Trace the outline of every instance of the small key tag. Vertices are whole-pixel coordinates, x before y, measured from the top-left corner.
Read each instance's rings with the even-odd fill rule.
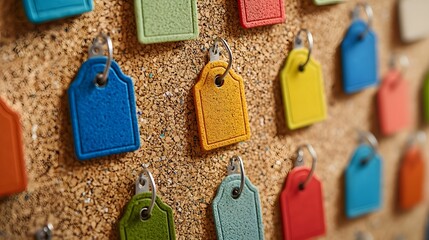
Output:
[[[0,97],[0,172],[0,196],[7,196],[25,191],[27,184],[27,178],[26,171],[23,148],[21,124],[20,122],[19,115],[7,106],[5,102]]]
[[[403,129],[408,127],[410,123],[410,104],[409,89],[408,82],[402,78],[401,72],[395,70],[391,70],[385,77],[378,91],[377,97],[378,103],[378,109],[381,133],[385,135],[389,135],[397,132]]]
[[[312,170],[304,165],[303,150],[303,146],[299,147],[298,152],[298,156],[295,162],[294,167],[289,173],[286,178],[286,182],[283,190],[280,196],[280,203],[283,226],[283,239],[287,240],[298,239],[308,239],[324,235],[326,231],[323,198],[322,183],[314,173],[317,157],[315,152],[312,146],[308,144],[306,145],[313,158]]]
[[[423,108],[424,121],[427,123],[429,123],[429,74],[428,72],[424,81],[423,88],[423,100],[422,98],[423,102],[422,104]]]
[[[320,64],[311,57],[308,49],[304,48],[300,36],[301,30],[296,37],[294,49],[290,52],[285,66],[280,73],[280,80],[287,125],[291,130],[310,125],[323,120],[327,118],[327,109],[325,99],[325,94],[322,70]],[[312,46],[312,35],[307,31],[309,41],[311,41],[310,46]]]
[[[382,164],[381,157],[374,148],[366,144],[360,144],[355,151],[347,167],[345,174],[345,211],[348,218],[354,218],[377,210],[381,207],[382,197],[381,189],[382,179]]]
[[[120,235],[120,240],[136,240],[145,239],[168,240],[176,240],[173,213],[172,209],[161,200],[156,194],[156,188],[151,173],[146,170],[146,177],[142,172],[136,182],[136,194],[130,201],[127,206],[124,214],[119,223]],[[149,191],[149,183],[152,188],[152,192]]]
[[[117,63],[113,60],[109,53],[109,58],[102,56],[102,45],[96,42],[101,40],[97,38],[90,50],[90,57],[80,68],[76,78],[71,84],[68,90],[71,120],[73,131],[74,144],[76,155],[79,160],[83,160],[115,154],[134,151],[138,149],[140,145],[140,139],[136,113],[136,104],[132,79],[124,74]],[[95,46],[97,54],[92,53]],[[111,39],[104,35],[105,39]],[[100,85],[99,80],[104,82]],[[106,79],[102,80],[105,75]]]
[[[424,183],[425,167],[423,153],[420,147],[415,146],[411,146],[404,154],[399,172],[399,205],[401,209],[406,210],[411,208],[421,203],[423,199]]]
[[[314,0],[314,3],[317,5],[323,5],[334,4],[343,2],[346,0]]]
[[[23,0],[23,4],[28,18],[31,22],[36,23],[41,23],[54,20],[82,14],[93,10],[93,0]]]
[[[241,25],[245,28],[251,28],[256,27],[276,24],[285,22],[285,11],[284,0],[238,0],[239,13]]]
[[[196,112],[201,147],[206,151],[244,141],[250,139],[250,127],[244,88],[244,82],[241,76],[235,73],[233,69],[226,62],[219,60],[219,51],[216,40],[215,46],[210,49],[210,61],[204,68],[201,73],[198,81],[193,88],[195,108]],[[228,44],[223,39],[219,39],[225,44]],[[223,80],[219,79],[224,76]]]
[[[345,93],[349,94],[357,92],[374,85],[377,85],[379,81],[378,76],[377,38],[371,27],[372,17],[368,17],[370,22],[366,23],[359,18],[359,4],[353,12],[353,21],[348,30],[341,44],[341,56],[342,68],[343,88]],[[372,9],[367,5],[364,6],[368,16],[372,16]]]
[[[429,36],[429,25],[425,24],[428,19],[427,14],[429,7],[429,1],[425,0],[399,0],[398,3],[398,7],[399,21],[401,36],[402,41],[407,42],[412,42]]]
[[[137,32],[139,42],[145,44],[165,42],[178,41],[193,39],[198,38],[198,26],[197,7],[196,0],[134,0],[136,20]]]
[[[212,204],[217,236],[217,240],[251,239],[255,240],[259,239],[260,240],[264,239],[264,230],[262,218],[260,199],[258,190],[245,175],[241,158],[234,156],[228,168],[228,176],[223,180],[218,189],[217,194]],[[241,174],[239,173],[239,169],[241,169]]]

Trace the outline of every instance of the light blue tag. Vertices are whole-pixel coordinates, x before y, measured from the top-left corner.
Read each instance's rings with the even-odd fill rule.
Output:
[[[343,86],[344,92],[348,94],[357,92],[371,86],[379,84],[378,73],[377,41],[375,33],[369,28],[365,35],[364,34],[367,28],[367,24],[359,19],[355,19],[349,28],[341,44],[341,54],[342,68]]]
[[[40,23],[53,20],[81,14],[85,12],[90,12],[93,8],[93,0],[23,0],[25,10],[28,18],[31,22],[36,23]]]
[[[228,176],[222,181],[212,205],[218,240],[250,239],[255,240],[264,239],[264,235],[260,202],[259,194],[257,188],[255,188],[246,176],[243,190],[241,194],[238,198],[234,198],[232,193],[234,189],[240,186],[240,180],[241,178],[239,174],[234,174]]]
[[[381,156],[374,152],[373,148],[365,144],[361,144],[355,151],[346,170],[345,177],[345,209],[347,217],[352,218],[375,211],[381,207],[382,195],[381,191],[382,177],[382,165]]]

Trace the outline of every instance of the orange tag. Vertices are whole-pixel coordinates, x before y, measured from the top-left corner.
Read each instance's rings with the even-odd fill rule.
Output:
[[[423,154],[420,148],[413,146],[408,149],[405,154],[399,171],[399,205],[401,209],[405,210],[411,208],[415,206],[422,201],[423,197],[424,172],[424,161]]]
[[[22,135],[21,126],[18,114],[13,111],[0,99],[0,172],[0,196],[10,195],[24,191],[27,184],[27,180],[24,159],[22,140]]]
[[[250,128],[248,116],[247,107],[244,90],[244,83],[242,78],[231,69],[224,79],[223,84],[219,87],[215,82],[216,77],[222,75],[227,69],[227,63],[219,60],[213,60],[208,63],[202,71],[199,79],[194,88],[194,99],[197,117],[197,120],[201,146],[206,151],[243,141],[250,139]]]

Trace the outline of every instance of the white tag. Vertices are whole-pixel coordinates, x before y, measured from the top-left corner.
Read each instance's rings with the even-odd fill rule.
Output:
[[[399,3],[400,29],[401,27],[401,37],[404,42],[409,42],[417,40],[425,37],[429,35],[429,23],[428,25],[429,17],[429,0],[400,0]]]

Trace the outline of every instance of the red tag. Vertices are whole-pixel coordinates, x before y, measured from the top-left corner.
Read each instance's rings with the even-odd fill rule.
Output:
[[[400,130],[405,128],[409,126],[410,120],[410,106],[409,89],[408,82],[404,80],[399,72],[395,70],[391,70],[385,77],[380,88],[378,92],[378,106],[380,126],[382,134],[387,135],[392,134]]]
[[[6,106],[6,105],[0,98],[0,196],[9,195],[21,192],[25,190],[27,182],[22,142],[22,135],[21,126],[18,115]]]
[[[322,189],[322,185],[319,179],[314,175],[304,189],[300,190],[299,186],[307,177],[310,173],[310,169],[306,167],[295,167],[287,176],[285,187],[281,194],[280,199],[281,210],[283,222],[284,239],[293,240],[307,239],[325,234],[325,222]]]
[[[425,168],[424,163],[423,154],[420,148],[416,147],[412,147],[408,149],[403,158],[399,172],[399,205],[401,209],[407,209],[411,208],[415,206],[422,201],[423,197],[424,171]]]
[[[276,24],[285,22],[285,13],[284,0],[238,0],[239,11],[241,24],[244,28],[249,28],[268,25]]]

